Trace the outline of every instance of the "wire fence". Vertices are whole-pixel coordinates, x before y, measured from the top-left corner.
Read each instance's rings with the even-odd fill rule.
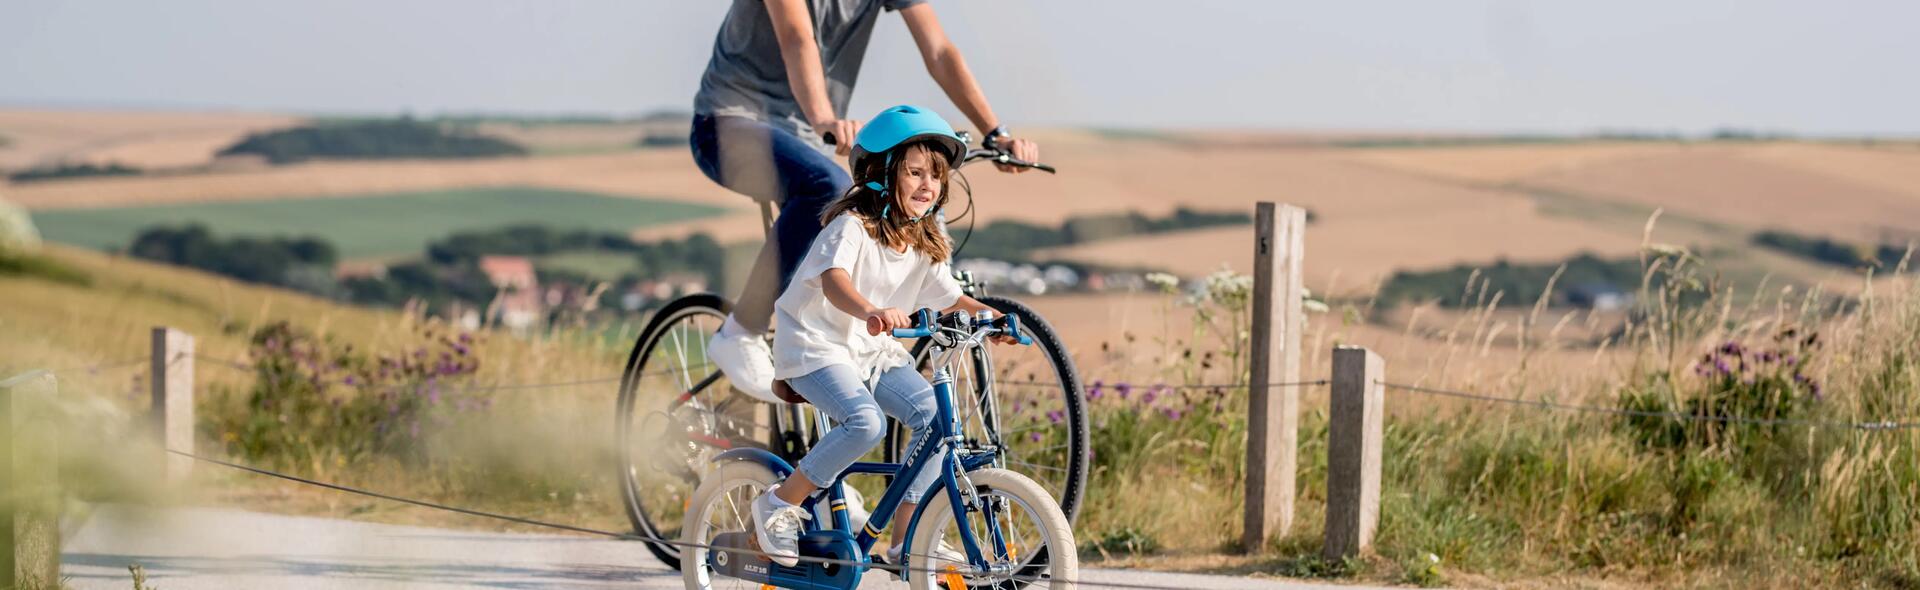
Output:
[[[1134,391],[1147,391],[1155,389],[1168,390],[1222,390],[1248,387],[1248,383],[1215,383],[1173,384],[1158,382],[1149,384],[1120,381],[1093,380],[1085,387],[1090,390],[1094,388]],[[1055,381],[995,379],[995,383],[1001,385],[1055,387],[1061,384]],[[1326,379],[1270,383],[1269,387],[1305,387],[1326,385],[1331,382]]]
[[[1157,382],[1151,383],[1094,379],[1086,382],[1082,389],[1111,389],[1116,391],[1183,390],[1222,390],[1248,387],[1247,382],[1186,384]],[[506,384],[470,387],[451,390],[452,393],[471,393],[514,390],[524,390],[592,385],[619,382],[624,378],[618,375],[568,381]],[[237,370],[250,371],[256,368],[252,364],[196,354],[196,360],[220,367]],[[995,379],[994,383],[998,385],[1022,387],[1063,387],[1060,381]],[[1270,383],[1270,387],[1308,387],[1326,385],[1331,382],[1327,379]],[[684,371],[670,369],[638,373],[639,377],[673,375]]]
[[[545,521],[405,497],[292,475],[168,448],[168,453],[219,466],[335,491],[412,505],[418,507],[543,528],[605,537],[625,541],[637,541],[689,549],[771,558],[771,554],[751,548],[720,546],[642,534],[617,532],[590,527]],[[1043,583],[1141,590],[1190,590],[1191,586],[1170,586],[1099,581],[1057,579],[1050,576],[1029,576],[1013,574],[986,574],[986,580],[997,582]],[[828,565],[850,566],[911,573],[947,574],[953,571],[948,567],[916,567],[803,555],[798,557],[801,562]],[[965,563],[932,555],[906,553],[926,561],[946,562],[958,565],[970,565]]]
[[[1390,390],[1549,410],[1603,414],[1630,417],[1658,418],[1688,421],[1777,426],[1799,426],[1850,429],[1865,431],[1890,431],[1920,429],[1920,422],[1902,421],[1851,422],[1784,418],[1765,418],[1636,410],[1603,406],[1585,405],[1495,396],[1478,393],[1387,382],[1378,383]]]
[[[145,356],[116,362],[103,363],[90,365],[77,366],[46,370],[50,373],[58,375],[84,372],[88,374],[97,374],[101,372],[138,366],[150,361]]]

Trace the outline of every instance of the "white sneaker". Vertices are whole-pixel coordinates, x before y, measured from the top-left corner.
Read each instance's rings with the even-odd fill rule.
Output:
[[[735,388],[757,399],[771,403],[785,403],[773,394],[774,370],[770,348],[764,337],[741,330],[739,334],[729,334],[732,330],[721,329],[708,342],[707,355],[719,367]]]
[[[781,565],[790,567],[798,565],[797,538],[802,526],[800,522],[812,519],[804,509],[796,505],[775,506],[772,488],[752,502],[752,511],[755,523],[755,531],[761,550],[769,554],[772,561]]]

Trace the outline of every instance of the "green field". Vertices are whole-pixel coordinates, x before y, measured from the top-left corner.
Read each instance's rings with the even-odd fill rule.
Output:
[[[637,271],[636,258],[633,254],[608,251],[573,251],[537,257],[536,264],[541,267],[576,272],[589,277],[602,280],[618,280],[622,275]]]
[[[702,218],[724,213],[722,208],[664,200],[620,197],[583,192],[525,187],[505,187],[380,194],[351,197],[296,198],[255,201],[34,212],[33,219],[47,240],[106,250],[124,248],[141,229],[158,224],[203,223],[220,236],[316,235],[333,243],[344,258],[385,258],[418,255],[427,243],[456,231],[492,228],[512,224],[541,224],[557,228],[615,231]]]

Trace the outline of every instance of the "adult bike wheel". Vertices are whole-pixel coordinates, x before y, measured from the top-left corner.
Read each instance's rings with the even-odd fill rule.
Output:
[[[1033,339],[1033,346],[991,344],[955,358],[948,370],[951,376],[960,431],[973,443],[996,445],[1002,452],[996,466],[1027,474],[1050,493],[1070,522],[1077,514],[1085,489],[1089,464],[1089,437],[1082,390],[1073,360],[1051,325],[1033,310],[1015,300],[994,296],[982,296],[977,299],[1005,315],[1018,316],[1021,329]],[[912,435],[896,421],[891,421],[885,459],[889,462],[901,462]],[[931,380],[934,373],[928,340],[923,339],[912,348],[918,368]]]
[[[730,313],[731,303],[714,294],[695,294],[675,300],[655,314],[636,340],[623,375],[615,420],[623,504],[636,533],[650,538],[678,539],[688,501],[705,475],[713,469],[710,458],[727,449],[742,446],[764,447],[776,434],[768,426],[771,406],[734,389],[706,354],[707,341]],[[647,548],[669,567],[679,568],[681,551],[674,545],[647,541]]]

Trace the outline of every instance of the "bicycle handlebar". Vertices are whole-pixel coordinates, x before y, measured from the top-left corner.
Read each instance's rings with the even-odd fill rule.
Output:
[[[1057,174],[1057,169],[1051,165],[1014,158],[1011,153],[999,148],[991,147],[984,147],[968,150],[961,160],[960,165],[982,160],[991,160],[998,164],[1039,170],[1051,174]],[[838,145],[838,138],[831,133],[822,135],[824,143],[831,146]]]
[[[962,165],[979,160],[990,160],[996,163],[1024,168],[1036,169],[1051,174],[1057,173],[1057,169],[1047,164],[1022,160],[1014,157],[1007,151],[997,148],[970,149],[962,160]]]
[[[914,328],[892,329],[892,335],[897,338],[915,339],[932,335],[936,326],[934,320],[935,316],[932,309],[922,308],[914,313]]]
[[[914,339],[931,336],[943,329],[950,329],[963,331],[987,327],[990,333],[1004,334],[1015,339],[1019,344],[1026,345],[1034,344],[1030,336],[1020,329],[1018,315],[1001,315],[989,320],[977,320],[965,312],[958,312],[945,316],[937,316],[932,309],[923,308],[914,313],[915,326],[911,328],[895,329],[890,332],[895,338]]]

